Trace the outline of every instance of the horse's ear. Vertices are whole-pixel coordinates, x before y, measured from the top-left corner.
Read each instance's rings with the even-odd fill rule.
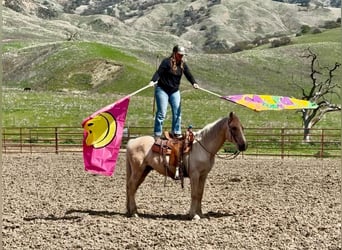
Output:
[[[229,113],[229,119],[233,119],[233,118],[235,114],[233,111]]]
[[[229,121],[231,121],[234,117],[235,113],[234,112],[230,112],[229,115]]]

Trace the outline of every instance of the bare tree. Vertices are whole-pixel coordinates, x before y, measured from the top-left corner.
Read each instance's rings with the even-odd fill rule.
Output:
[[[334,72],[338,69],[341,64],[337,62],[330,68],[328,67],[321,67],[318,62],[317,55],[308,48],[307,50],[307,54],[302,56],[306,58],[311,59],[311,63],[310,67],[311,71],[310,76],[312,85],[309,91],[307,91],[301,86],[297,85],[302,91],[302,99],[311,101],[317,103],[318,108],[314,109],[305,109],[301,110],[301,114],[303,123],[304,133],[304,138],[303,138],[305,142],[310,142],[310,129],[320,121],[326,113],[337,111],[341,111],[341,105],[336,104],[332,103],[334,95],[340,97],[339,93],[338,91],[340,87],[337,83],[333,81]]]
[[[66,35],[67,36],[66,40],[67,38],[67,41],[71,41],[78,40],[79,36],[78,32],[73,32],[73,33],[69,31],[68,31]]]

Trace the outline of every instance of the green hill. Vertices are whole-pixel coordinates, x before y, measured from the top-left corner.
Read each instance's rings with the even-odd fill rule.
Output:
[[[3,66],[5,71],[3,86],[3,126],[80,126],[82,120],[95,111],[146,85],[163,57],[168,56],[171,51],[154,51],[132,50],[112,47],[111,45],[91,42],[68,42],[41,44],[27,47],[24,43],[9,43],[4,46]],[[191,54],[187,56],[188,63],[201,87],[208,89],[221,95],[244,94],[251,93],[290,96],[301,98],[301,93],[296,84],[306,88],[310,88],[310,61],[303,56],[308,47],[317,54],[321,66],[331,66],[336,62],[341,61],[340,29],[332,29],[319,34],[309,35],[293,38],[291,45],[275,48],[265,45],[261,47],[232,54]],[[270,111],[258,113],[243,107],[238,106],[199,90],[194,90],[184,77],[181,89],[182,93],[183,125],[192,124],[196,127],[200,127],[225,115],[232,110],[238,113],[246,127],[266,126],[281,127],[301,127],[300,115],[294,111]],[[131,98],[126,126],[153,126],[153,89],[150,88]],[[325,117],[318,127],[340,127],[340,114],[336,112]],[[341,82],[341,69],[333,80]],[[31,91],[23,91],[24,87],[31,88]]]

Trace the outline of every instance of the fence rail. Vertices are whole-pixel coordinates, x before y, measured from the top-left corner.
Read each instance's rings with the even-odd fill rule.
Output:
[[[278,156],[282,158],[299,156],[304,157],[315,157],[319,158],[332,157],[340,157],[341,153],[341,129],[312,129],[310,135],[310,143],[303,143],[303,128],[246,128],[245,133],[248,143],[248,149],[243,155],[260,156]],[[82,152],[83,128],[77,127],[4,127],[2,130],[2,153],[49,153],[78,152]],[[151,134],[152,127],[130,127],[125,129],[121,147],[124,148],[128,140],[142,135]],[[220,151],[221,154],[230,153],[234,150],[231,144],[225,143]]]

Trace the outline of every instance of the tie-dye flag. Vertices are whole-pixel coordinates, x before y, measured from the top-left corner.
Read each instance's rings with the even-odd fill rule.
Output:
[[[292,97],[280,96],[263,95],[249,94],[242,94],[240,95],[222,96],[221,98],[244,106],[252,109],[256,111],[271,110],[295,109],[314,109],[318,107],[317,104],[309,101],[297,99]]]
[[[199,89],[228,101],[247,107],[256,111],[273,110],[296,109],[317,109],[318,105],[315,103],[310,101],[298,99],[292,97],[282,96],[263,95],[253,94],[242,94],[226,96],[222,96],[218,94],[203,88],[199,87]]]
[[[84,128],[83,143],[83,155],[85,170],[92,173],[110,176],[114,173],[115,167],[121,144],[128,107],[130,99],[130,96],[126,96],[120,100],[97,111],[82,122],[82,127]]]

